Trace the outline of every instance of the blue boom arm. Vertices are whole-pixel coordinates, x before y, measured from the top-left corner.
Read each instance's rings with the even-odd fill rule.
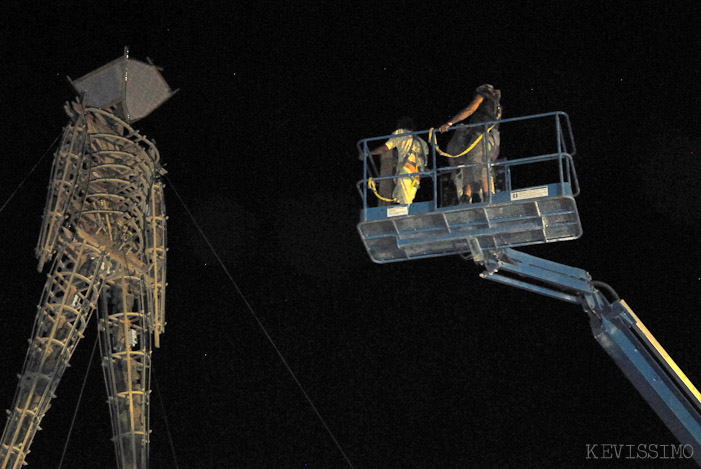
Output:
[[[590,315],[590,324],[595,338],[653,409],[682,444],[692,446],[694,460],[701,466],[701,395],[691,382],[626,303],[610,291],[615,298],[611,301],[599,291],[611,288],[602,283],[594,281],[586,271],[553,262],[510,249],[482,251],[473,246],[473,261],[486,267],[481,277],[580,305]]]

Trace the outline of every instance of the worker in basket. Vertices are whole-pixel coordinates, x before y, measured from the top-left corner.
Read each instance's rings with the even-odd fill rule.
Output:
[[[409,117],[402,117],[397,124],[397,128],[393,133],[391,138],[381,146],[371,151],[370,155],[381,155],[396,148],[396,184],[392,193],[392,197],[389,201],[401,204],[409,204],[413,202],[419,187],[420,176],[415,174],[423,171],[427,161],[428,145],[423,139],[415,135],[404,135],[415,131],[415,125],[413,119]],[[383,200],[388,200],[380,196],[375,190],[376,195]]]
[[[480,201],[484,201],[489,189],[487,167],[489,162],[493,162],[499,157],[500,137],[497,123],[492,123],[486,129],[482,126],[460,128],[453,135],[446,148],[450,166],[472,165],[452,172],[451,177],[455,186],[459,203],[469,203],[477,201],[475,195],[480,192]],[[449,121],[439,127],[439,132],[444,133],[452,126],[459,123],[470,124],[493,122],[501,119],[501,92],[488,83],[478,87],[472,100],[468,106],[463,109]]]

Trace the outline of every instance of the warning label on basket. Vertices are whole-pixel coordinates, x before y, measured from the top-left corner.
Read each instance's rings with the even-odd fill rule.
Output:
[[[398,206],[391,206],[387,208],[387,216],[390,217],[408,215],[408,205],[400,205]]]
[[[548,196],[548,186],[543,186],[541,187],[536,187],[532,188],[513,191],[511,193],[511,199],[512,201],[516,200],[531,199],[531,198],[544,197]]]

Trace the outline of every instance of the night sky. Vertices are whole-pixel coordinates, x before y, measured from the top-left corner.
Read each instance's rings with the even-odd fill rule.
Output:
[[[593,338],[586,315],[578,307],[480,279],[478,266],[454,256],[384,265],[372,264],[356,231],[362,201],[353,185],[363,176],[355,145],[360,138],[390,134],[399,115],[413,115],[420,130],[439,126],[469,102],[477,85],[491,83],[501,90],[505,118],[558,110],[570,114],[577,145],[575,160],[582,192],[577,200],[584,234],[579,240],[526,248],[529,253],[584,269],[617,290],[697,386],[701,384],[699,305],[701,301],[699,114],[698,18],[689,2],[640,2],[635,7],[610,9],[611,2],[571,1],[557,7],[539,2],[429,2],[415,5],[379,1],[366,8],[329,2],[206,2],[162,1],[71,4],[47,3],[45,7],[6,6],[0,21],[2,136],[0,143],[0,204],[4,203],[45,151],[50,152],[0,215],[0,409],[10,407],[46,274],[37,272],[33,251],[39,234],[54,141],[67,121],[62,105],[75,96],[65,77],[76,78],[120,56],[127,45],[133,58],[151,57],[178,94],[135,127],[156,141],[171,182],[166,189],[169,245],[166,335],[155,352],[151,455],[153,469],[176,467],[166,428],[170,429],[179,468],[281,467],[347,468],[346,462],[198,232],[172,188],[177,190],[355,467],[684,467],[689,461],[587,461],[586,444],[674,444],[678,443]],[[63,468],[115,467],[109,416],[98,357],[88,362],[97,331],[93,317],[27,459],[32,468],[57,468],[87,366],[91,371]],[[523,135],[501,135],[504,148]]]

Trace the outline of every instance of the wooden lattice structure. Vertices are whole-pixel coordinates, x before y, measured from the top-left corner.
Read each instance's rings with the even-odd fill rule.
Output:
[[[159,337],[165,327],[166,219],[161,176],[165,174],[155,145],[131,127],[130,122],[146,115],[172,94],[155,67],[129,59],[125,56],[73,82],[82,97],[64,107],[70,118],[54,160],[41,233],[36,251],[40,272],[52,260],[51,266],[38,309],[27,355],[0,444],[0,468],[6,469],[22,467],[41,421],[49,407],[60,380],[83,334],[93,312],[97,310],[99,337],[118,466],[122,468],[147,468],[149,463],[149,433],[150,369],[152,345],[159,346]],[[130,114],[129,108],[137,109],[138,115]]]

